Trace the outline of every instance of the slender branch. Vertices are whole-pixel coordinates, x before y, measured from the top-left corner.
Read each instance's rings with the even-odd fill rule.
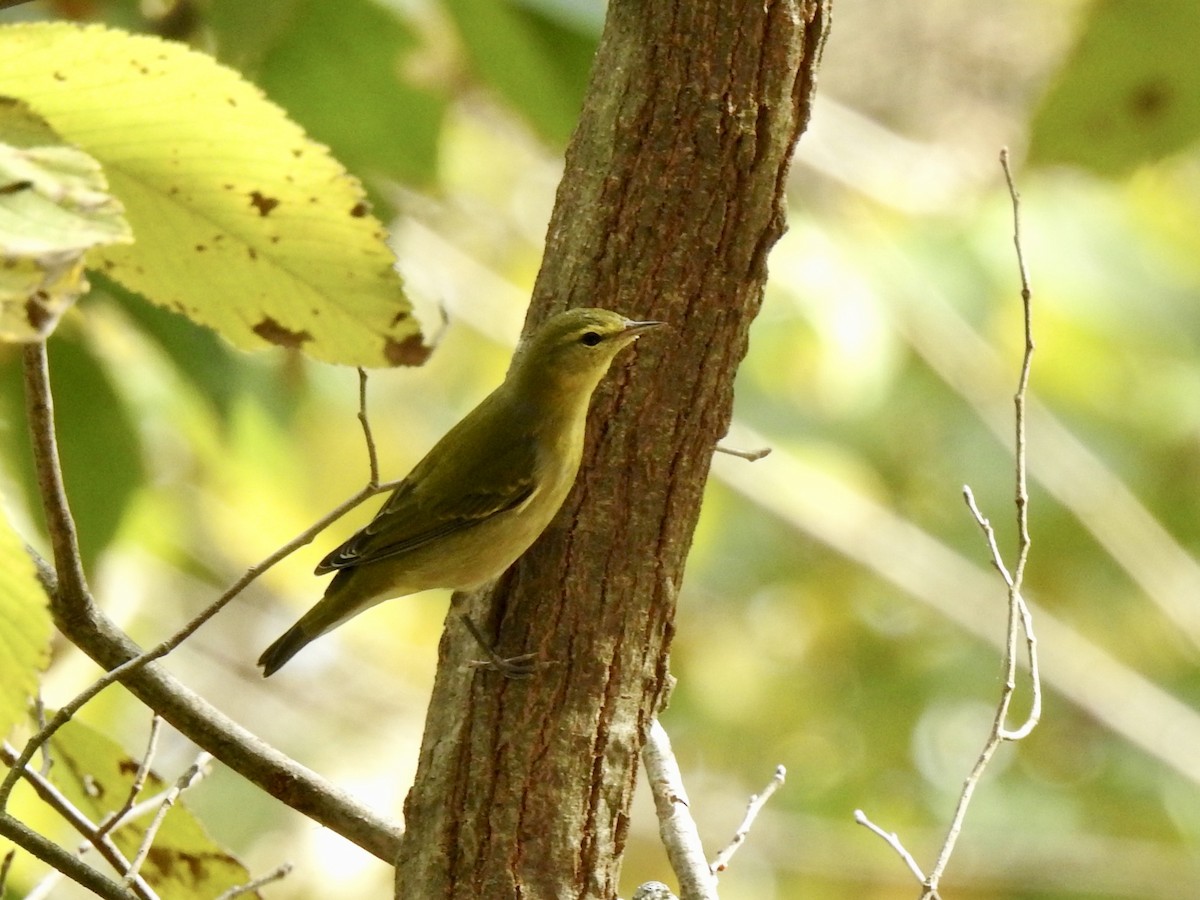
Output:
[[[167,791],[154,817],[144,832],[142,840],[134,857],[130,860],[129,869],[124,878],[125,883],[129,884],[137,878],[141,867],[149,853],[157,834],[167,814],[182,794],[200,778],[201,774],[212,758],[207,752],[201,752],[191,766],[181,774],[171,789]]]
[[[6,838],[105,900],[140,900],[135,894],[90,867],[65,850],[28,827],[7,813],[0,812],[0,835]]]
[[[125,801],[120,808],[114,810],[100,822],[97,833],[102,835],[111,831],[129,814],[144,786],[152,766],[162,722],[161,716],[153,715],[151,721],[150,731],[146,749],[131,785]]]
[[[34,701],[34,717],[38,727],[43,729],[46,725],[45,711],[46,712],[39,685],[38,691]],[[43,744],[41,750],[42,761],[40,767],[41,774],[48,777],[53,766],[53,758],[48,744]]]
[[[905,847],[896,832],[888,832],[877,825],[860,809],[854,812],[855,822],[867,828],[885,841],[899,855],[916,877],[919,882],[924,883],[926,879],[922,869],[911,854]]]
[[[150,663],[170,653],[237,596],[258,577],[298,549],[308,544],[325,528],[372,496],[395,487],[399,481],[364,488],[320,519],[312,526],[251,568],[215,601],[172,636],[149,650],[139,652],[112,668],[69,702],[63,705],[46,726],[40,729],[30,738],[21,754],[23,766],[52,735],[76,714],[78,710],[110,685],[118,681],[127,681],[130,676]],[[11,772],[0,787],[0,810],[4,809],[16,779]],[[89,592],[80,598],[93,618],[97,612]],[[73,643],[80,644],[57,618],[56,622]],[[63,583],[60,575],[58,595],[63,594]],[[56,606],[52,599],[52,612]]]
[[[1010,588],[1019,595],[1031,545],[1028,516],[1027,440],[1026,433],[1026,400],[1035,345],[1032,322],[1032,292],[1021,239],[1020,196],[1015,186],[1010,166],[1007,148],[1002,148],[1000,158],[1011,200],[1013,217],[1013,239],[1020,277],[1025,346],[1017,390],[1014,396],[1015,418],[1015,500],[1017,513],[1018,555]],[[1035,664],[1033,649],[1029,648],[1031,669]],[[1029,619],[1028,609],[1024,608],[1024,620]]]
[[[127,809],[115,820],[111,814],[102,821],[103,830],[112,831],[138,819],[158,812],[172,787],[151,796]],[[29,893],[23,900],[41,900],[50,896],[57,881],[61,880],[62,874],[52,869]],[[85,839],[76,849],[76,855],[81,858],[94,848],[94,843]],[[198,773],[192,782],[192,786],[210,771],[206,769]]]
[[[1042,696],[1036,637],[1033,628],[1032,614],[1019,590],[1020,586],[1015,574],[1010,574],[1003,561],[991,523],[981,512],[969,486],[963,486],[963,493],[966,504],[983,533],[990,552],[993,566],[1000,574],[1009,589],[1009,623],[1004,658],[1005,675],[997,735],[1002,740],[1020,740],[1031,732],[1041,718]],[[1030,675],[1031,691],[1030,710],[1024,723],[1016,729],[1009,729],[1006,724],[1008,707],[1015,687],[1015,662],[1019,637],[1018,628],[1025,636]]]
[[[1006,741],[1019,741],[1030,734],[1041,718],[1042,696],[1036,639],[1030,610],[1021,593],[1025,568],[1031,545],[1028,517],[1027,449],[1025,409],[1035,344],[1032,329],[1032,293],[1021,240],[1019,198],[1009,164],[1008,152],[1006,147],[999,154],[1013,209],[1013,236],[1020,277],[1025,346],[1014,402],[1015,410],[1015,503],[1018,538],[1017,562],[1011,574],[1005,564],[990,522],[980,510],[969,486],[963,488],[964,499],[973,517],[983,533],[993,564],[1007,586],[1008,616],[1002,663],[1003,681],[991,729],[960,793],[949,828],[932,870],[926,877],[894,833],[890,834],[872,823],[861,810],[855,812],[855,818],[885,840],[901,855],[923,886],[922,900],[937,898],[940,880],[955,848],[969,805],[987,767],[999,746]],[[1030,710],[1024,722],[1015,729],[1008,727],[1007,720],[1016,685],[1018,646],[1022,632],[1025,637],[1031,692]]]
[[[714,449],[717,452],[737,457],[750,462],[756,462],[768,456],[772,451],[772,447],[762,447],[750,450],[729,447],[718,443]]]
[[[786,768],[782,765],[778,765],[771,780],[760,794],[752,795],[749,801],[745,815],[729,844],[719,852],[711,864],[710,869],[715,874],[725,871],[731,859],[745,841],[756,818],[772,795],[784,784],[786,777]]]
[[[359,382],[359,406],[358,417],[364,434],[364,438],[368,455],[369,475],[368,486],[379,486],[379,469],[377,452],[367,412],[367,387],[368,375],[364,367],[357,367]]]
[[[216,900],[229,900],[253,892],[266,885],[281,880],[293,870],[293,864],[284,862],[268,873],[242,885],[232,887],[218,895]]]
[[[642,757],[658,817],[660,834],[672,868],[678,878],[682,900],[717,900],[716,879],[709,867],[695,822],[690,813],[681,774],[666,731],[656,717],[652,721],[642,751]]]
[[[85,703],[117,679],[188,738],[274,796],[390,863],[394,857],[401,830],[251,734],[156,666],[151,662],[171,651],[265,571],[316,536],[325,527],[369,497],[392,488],[394,484],[371,484],[250,570],[209,607],[172,638],[145,652],[98,609],[91,596],[81,566],[75,528],[63,486],[55,434],[45,344],[26,345],[24,359],[27,411],[40,492],[54,554],[55,578],[39,564],[55,623],[64,636],[109,672],[68,704],[26,744],[17,769],[23,768],[41,745]],[[4,809],[16,779],[15,768],[0,786],[0,812]]]
[[[76,529],[67,498],[59,459],[46,347],[44,341],[23,345],[23,372],[25,385],[26,413],[34,443],[36,476],[52,550],[59,598],[90,595],[82,564]]]
[[[131,872],[130,866],[119,849],[106,835],[100,833],[96,825],[57,788],[36,770],[27,766],[20,770],[13,769],[29,783],[41,800],[57,813],[73,828],[86,839],[115,870],[123,874]],[[156,894],[141,878],[126,879],[126,884],[140,900],[157,900]],[[6,742],[0,745],[0,760],[12,766],[18,758],[15,750]]]
[[[1041,716],[1041,691],[1036,642],[1030,613],[1021,593],[1024,571],[1031,544],[1028,522],[1027,459],[1025,411],[1033,354],[1035,347],[1032,330],[1032,294],[1021,241],[1019,196],[1010,170],[1008,152],[1006,147],[999,154],[1011,201],[1013,214],[1013,237],[1020,276],[1025,345],[1015,398],[1015,502],[1018,538],[1017,562],[1011,574],[1006,569],[990,523],[981,513],[969,488],[964,488],[964,496],[973,516],[983,531],[995,566],[1008,586],[1008,612],[1007,637],[1003,657],[1004,680],[991,731],[962,789],[948,833],[934,866],[924,882],[928,896],[935,893],[952,854],[971,799],[991,758],[1002,742],[1022,739],[1033,730]],[[1007,718],[1016,683],[1018,644],[1022,631],[1025,636],[1032,694],[1030,711],[1022,725],[1015,729],[1008,729]]]

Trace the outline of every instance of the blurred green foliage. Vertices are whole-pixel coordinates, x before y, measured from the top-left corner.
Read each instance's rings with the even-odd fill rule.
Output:
[[[719,849],[779,762],[790,774],[720,883],[723,898],[915,898],[912,877],[886,845],[852,822],[859,807],[930,867],[997,700],[1005,593],[960,496],[968,482],[1012,561],[1012,399],[1023,340],[1010,208],[995,153],[1005,143],[1016,158],[1037,339],[1030,431],[1032,549],[1026,595],[1039,606],[1046,693],[1043,723],[1024,744],[1002,748],[979,789],[943,888],[957,900],[1054,900],[1186,897],[1198,882],[1200,594],[1200,166],[1191,54],[1196,24],[1179,1],[1146,6],[1033,0],[988,9],[966,1],[838,0],[815,117],[792,172],[790,230],[771,256],[771,283],[738,384],[737,418],[776,449],[761,463],[718,460],[682,593],[672,664],[679,683],[665,715],[709,852]],[[439,305],[452,321],[425,368],[373,374],[369,398],[385,476],[400,474],[501,377],[537,264],[566,136],[579,105],[598,2],[442,2],[348,5],[344,17],[306,5],[215,3],[163,18],[139,18],[134,4],[91,3],[91,14],[149,30],[171,29],[238,65],[364,176],[398,215],[391,227],[403,271],[437,332]],[[167,635],[226,583],[360,486],[366,475],[353,375],[282,352],[248,357],[101,281],[52,341],[64,454],[99,598],[139,641]],[[179,674],[279,747],[394,813],[412,776],[446,598],[432,594],[386,605],[318,643],[282,680],[260,681],[251,664],[267,641],[321,591],[309,571],[325,549],[371,513],[363,510],[269,575],[171,657]],[[256,873],[287,857],[303,862],[277,896],[368,896],[387,892],[386,869],[230,778],[202,787],[192,804]],[[848,497],[891,518],[855,520],[849,502],[767,512],[737,488],[728,466],[744,466],[778,495]],[[636,804],[624,883],[669,877],[649,802]],[[113,693],[84,716],[135,750],[145,713]],[[23,427],[12,374],[4,374],[4,475],[20,483]],[[88,682],[93,673],[64,648],[44,682],[51,703]],[[1161,121],[1133,123],[1129,93],[1150,76],[1165,87]]]
[[[1115,0],[1104,0],[1093,5],[1075,48],[1054,85],[1043,100],[1032,123],[1030,156],[1040,163],[1078,164],[1103,175],[1124,176],[1140,165],[1191,147],[1200,135],[1200,72],[1191,49],[1200,41],[1200,16],[1191,0],[1161,0],[1149,7]]]

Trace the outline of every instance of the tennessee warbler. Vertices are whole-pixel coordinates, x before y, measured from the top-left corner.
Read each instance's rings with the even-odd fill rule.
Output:
[[[458,423],[429,452],[395,490],[370,523],[321,560],[315,574],[336,573],[322,599],[262,654],[258,661],[265,677],[273,674],[309,642],[383,600],[433,588],[474,589],[499,576],[537,539],[563,503],[576,477],[581,457],[590,398],[618,351],[661,322],[632,321],[608,310],[580,308],[554,315],[518,348],[504,382]]]

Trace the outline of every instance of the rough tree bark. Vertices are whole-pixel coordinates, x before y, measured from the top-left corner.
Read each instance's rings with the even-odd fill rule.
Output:
[[[620,361],[595,398],[584,464],[574,491],[550,529],[492,591],[458,599],[507,656],[531,651],[550,664],[529,680],[515,681],[462,665],[477,654],[452,608],[443,638],[416,781],[405,803],[406,831],[397,860],[398,898],[615,898],[640,748],[666,685],[675,601],[714,448],[730,421],[733,375],[747,348],[747,330],[761,303],[768,252],[784,229],[784,184],[794,145],[808,121],[816,68],[828,19],[828,0],[612,0],[579,126],[570,145],[526,328],[565,307],[595,305],[670,323],[670,331],[650,334]]]

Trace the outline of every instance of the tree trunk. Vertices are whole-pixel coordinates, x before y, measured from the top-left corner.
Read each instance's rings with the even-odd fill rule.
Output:
[[[619,358],[594,401],[584,463],[573,493],[548,531],[491,591],[459,598],[447,621],[414,787],[405,803],[406,831],[397,860],[398,898],[615,898],[640,748],[667,684],[675,601],[715,445],[729,425],[735,371],[746,350],[748,328],[761,303],[768,252],[783,231],[785,178],[796,140],[808,122],[817,61],[828,20],[828,0],[612,0],[579,126],[572,140],[526,328],[567,306],[604,306],[634,318],[666,320],[671,329],[651,333]],[[550,664],[521,682],[462,665],[478,654],[456,615],[467,610],[507,657],[531,651]]]

